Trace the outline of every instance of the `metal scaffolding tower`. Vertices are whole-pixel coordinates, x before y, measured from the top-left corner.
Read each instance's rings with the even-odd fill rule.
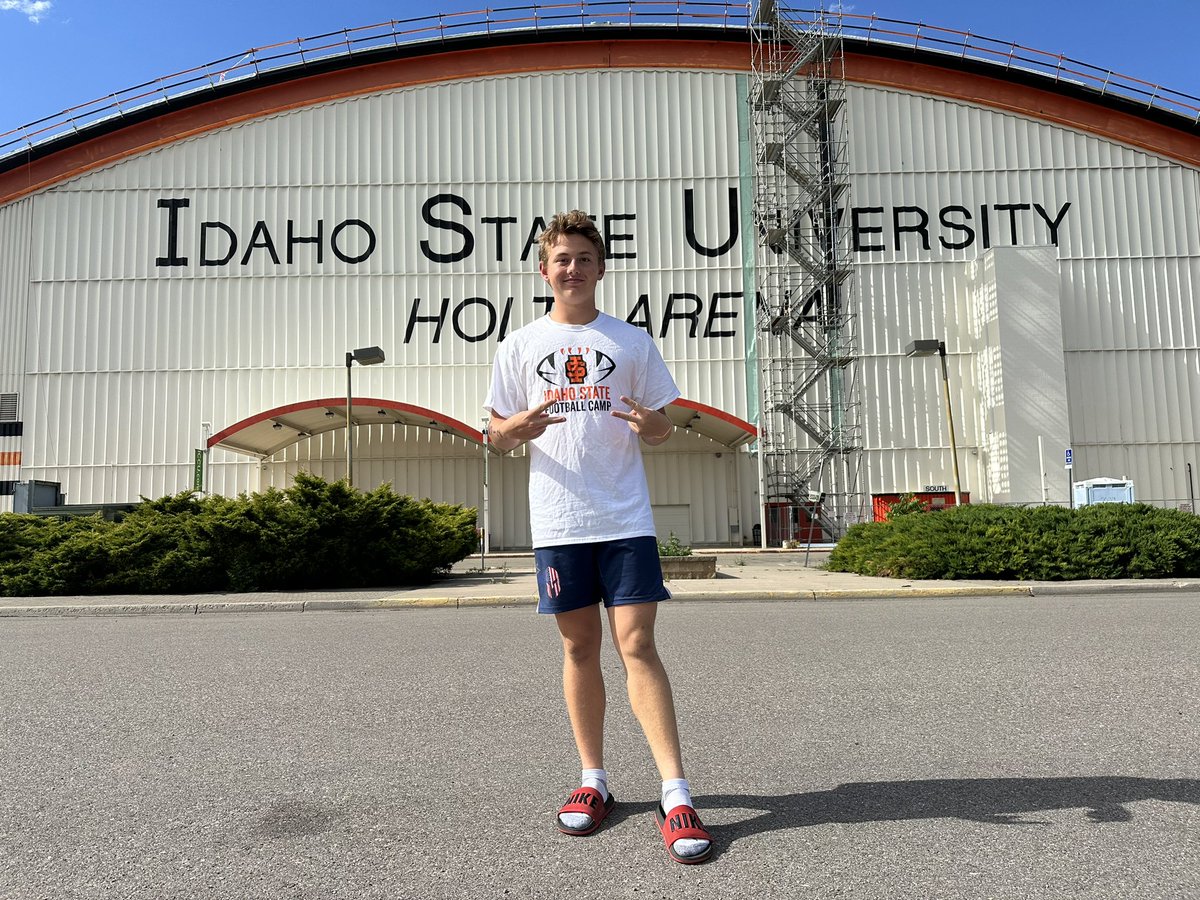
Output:
[[[843,50],[838,16],[821,11],[780,8],[773,0],[760,0],[753,22],[753,60],[751,98],[751,137],[755,163],[754,215],[760,244],[757,262],[757,347],[761,395],[759,453],[763,479],[764,526],[774,540],[834,541],[863,516],[864,504],[858,481],[861,466],[860,407],[856,383],[857,329],[851,295],[853,279],[846,223],[842,220],[850,189]]]

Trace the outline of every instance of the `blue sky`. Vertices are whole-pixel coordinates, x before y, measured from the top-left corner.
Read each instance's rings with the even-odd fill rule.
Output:
[[[481,9],[488,4],[475,0],[440,0],[385,2],[362,0],[339,3],[299,0],[275,4],[264,0],[207,0],[203,4],[161,0],[0,0],[0,133],[135,85],[261,46],[350,27],[445,12]],[[1067,56],[1200,97],[1200,67],[1194,62],[1200,42],[1200,0],[1149,0],[1140,4],[1102,0],[1008,0],[1002,3],[973,0],[847,0],[845,10],[860,15],[872,14],[961,30]],[[508,0],[499,6],[520,6],[527,0]],[[796,6],[817,6],[794,0]]]

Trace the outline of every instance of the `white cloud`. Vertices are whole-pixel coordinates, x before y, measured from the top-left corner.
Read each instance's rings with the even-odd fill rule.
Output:
[[[35,24],[39,22],[44,14],[49,11],[52,6],[51,0],[0,0],[0,11],[16,10],[27,16],[29,20]]]

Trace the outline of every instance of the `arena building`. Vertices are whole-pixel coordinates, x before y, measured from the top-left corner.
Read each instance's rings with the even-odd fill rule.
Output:
[[[69,503],[119,503],[197,488],[226,495],[284,485],[301,469],[334,479],[347,474],[350,437],[354,482],[480,507],[492,549],[529,547],[526,455],[488,452],[481,407],[497,342],[546,310],[550,297],[536,270],[536,238],[550,214],[577,206],[593,214],[610,246],[601,307],[652,334],[684,394],[669,410],[677,433],[645,454],[658,527],[702,546],[750,543],[767,505],[804,506],[805,496],[768,496],[757,446],[764,413],[760,271],[770,258],[754,187],[765,160],[750,138],[758,87],[746,7],[711,4],[665,15],[656,3],[507,10],[504,23],[481,13],[371,26],[235,56],[0,135],[0,509],[11,509],[16,483],[57,482]],[[844,295],[855,317],[850,405],[857,411],[852,518],[871,517],[871,501],[910,491],[948,498],[955,468],[965,500],[1007,503],[1068,503],[1070,482],[1108,476],[1133,481],[1139,501],[1191,508],[1200,398],[1200,348],[1194,292],[1200,278],[1200,101],[1054,56],[924,26],[845,14],[816,23],[840,36],[848,185],[837,206],[837,234],[853,268]],[[942,343],[955,431],[948,431],[939,364],[907,353],[914,341]],[[812,504],[827,489],[817,473],[806,482]],[[562,402],[609,403],[598,390]],[[774,519],[763,539],[788,536]]]

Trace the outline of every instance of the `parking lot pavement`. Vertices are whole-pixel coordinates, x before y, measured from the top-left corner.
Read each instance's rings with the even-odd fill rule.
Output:
[[[551,821],[580,773],[561,694],[561,646],[554,625],[528,607],[420,608],[393,615],[350,613],[11,619],[0,622],[0,774],[0,898],[129,898],[429,900],[694,897],[721,900],[978,900],[1116,900],[1200,897],[1200,786],[1195,758],[1200,732],[1200,594],[1094,592],[1067,596],[909,597],[895,601],[666,603],[660,612],[659,647],[671,675],[689,780],[718,850],[708,864],[686,868],[669,861],[652,817],[661,783],[625,695],[621,665],[609,640],[601,652],[609,692],[605,753],[618,808],[595,836],[561,836]]]

